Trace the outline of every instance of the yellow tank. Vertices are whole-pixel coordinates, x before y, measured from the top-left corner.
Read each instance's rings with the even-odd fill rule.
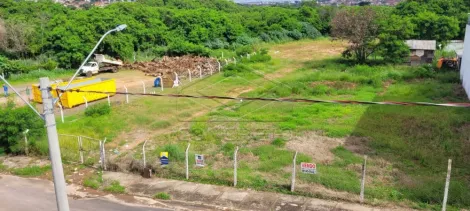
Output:
[[[113,92],[108,95],[113,96],[116,91],[116,86],[115,79],[97,78],[87,78],[85,79],[74,80],[70,86],[68,90],[79,89],[82,91],[90,91],[109,92]],[[96,93],[78,92],[65,92],[61,97],[60,101],[63,107],[67,108],[71,108],[78,105],[86,103],[85,102],[84,96],[88,102],[95,101],[100,99],[107,98],[107,94]],[[33,94],[33,99],[35,102],[42,103],[42,98],[38,83],[32,86]],[[68,82],[63,82],[58,84],[52,84],[51,86],[53,90],[51,92],[53,97],[57,98],[59,93],[54,90],[58,87],[60,89],[64,89]]]

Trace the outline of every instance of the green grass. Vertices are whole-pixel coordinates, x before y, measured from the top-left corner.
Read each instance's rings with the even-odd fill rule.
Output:
[[[319,184],[331,189],[358,194],[360,185],[360,166],[363,160],[362,153],[368,154],[368,179],[366,189],[366,199],[370,202],[386,200],[413,204],[424,209],[438,207],[442,199],[447,159],[453,158],[453,167],[449,205],[458,208],[470,208],[470,196],[468,176],[470,172],[467,162],[470,158],[470,150],[468,146],[470,113],[462,108],[421,107],[377,105],[343,105],[339,104],[278,103],[152,98],[135,98],[131,103],[113,107],[112,113],[92,118],[79,114],[69,117],[75,122],[58,123],[60,133],[82,134],[97,138],[107,137],[110,142],[120,134],[141,130],[148,132],[165,128],[169,133],[156,135],[148,144],[147,160],[155,161],[161,151],[168,151],[171,165],[156,171],[157,176],[176,179],[184,179],[184,150],[190,141],[190,162],[194,164],[194,154],[205,154],[206,166],[202,168],[190,167],[190,181],[222,185],[233,185],[233,153],[236,146],[240,146],[239,157],[238,181],[240,187],[259,190],[287,192],[290,182],[291,168],[294,151],[287,148],[292,140],[286,134],[300,135],[305,131],[315,131],[329,137],[342,138],[344,146],[331,149],[333,159],[329,162],[322,162],[302,153],[298,154],[297,162],[313,162],[317,164],[317,175],[298,174],[299,182],[306,184]],[[248,90],[241,96],[254,97],[283,97],[331,100],[450,102],[468,102],[467,98],[461,89],[458,72],[435,71],[427,67],[416,67],[384,65],[353,65],[339,58],[328,58],[323,55],[316,56],[306,62],[279,58],[285,47],[272,44],[273,48],[282,50],[280,55],[274,55],[270,62],[245,64],[244,71],[226,78],[221,74],[188,83],[178,89],[169,89],[168,93],[203,95],[226,95]],[[249,71],[256,70],[263,74],[276,73],[293,65],[298,68],[274,80],[269,80]],[[256,134],[258,129],[266,126],[274,136]],[[291,45],[296,48],[310,43],[302,41]],[[330,45],[331,41],[316,41],[321,46]],[[364,143],[356,143],[355,137],[364,137]],[[137,159],[141,159],[141,150],[132,155]],[[306,191],[298,194],[316,194]],[[361,149],[359,153],[354,151],[354,147]],[[194,122],[182,124],[188,119]],[[193,114],[201,112],[196,119]]]
[[[36,70],[25,74],[11,75],[9,79],[8,79],[13,85],[17,84],[26,83],[39,83],[39,78],[44,77],[48,77],[52,80],[67,79],[67,78],[72,76],[75,70],[69,70],[57,69],[55,70],[50,71],[44,70]]]
[[[20,168],[12,169],[11,172],[15,175],[29,177],[35,177],[40,176],[44,174],[49,171],[50,171],[51,167],[48,165],[46,166],[41,167],[39,166],[35,166]]]
[[[84,179],[83,184],[86,187],[88,187],[96,190],[100,188],[103,183],[102,172],[97,172],[97,174],[92,175]]]
[[[160,193],[157,193],[152,197],[156,199],[169,200],[171,199],[171,196],[169,194],[162,192],[158,192]]]
[[[278,138],[274,139],[271,143],[273,145],[279,147],[284,147],[286,144],[286,140],[285,140],[282,138]]]
[[[3,164],[0,164],[0,172],[6,172],[8,169],[8,167]]]
[[[125,187],[121,186],[119,182],[120,181],[112,181],[110,185],[104,188],[105,191],[118,194],[122,194],[125,193]]]

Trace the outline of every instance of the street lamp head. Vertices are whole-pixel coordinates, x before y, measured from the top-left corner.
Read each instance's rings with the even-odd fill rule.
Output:
[[[118,26],[114,29],[117,31],[121,31],[125,29],[126,27],[127,29],[127,25],[125,24],[123,24]]]

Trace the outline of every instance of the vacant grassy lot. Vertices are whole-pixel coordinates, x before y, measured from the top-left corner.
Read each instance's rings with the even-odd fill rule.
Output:
[[[298,151],[297,162],[316,162],[318,174],[310,175],[299,173],[296,194],[357,201],[360,188],[360,174],[363,155],[369,155],[366,191],[367,203],[380,203],[384,201],[400,202],[423,208],[436,208],[441,204],[448,158],[454,159],[449,201],[452,207],[470,207],[469,161],[470,157],[468,124],[470,116],[466,109],[460,108],[360,105],[254,102],[218,100],[181,99],[158,97],[137,98],[130,103],[113,107],[110,114],[92,117],[80,114],[67,117],[65,124],[58,124],[61,133],[82,134],[98,138],[107,137],[110,142],[108,149],[116,151],[113,162],[127,166],[132,159],[140,161],[142,157],[142,143],[147,140],[147,163],[155,168],[157,175],[162,177],[184,179],[185,146],[191,142],[189,153],[190,167],[190,180],[231,186],[233,179],[233,152],[239,147],[238,186],[261,190],[288,192],[289,188],[293,154]],[[271,62],[260,63],[242,62],[238,73],[221,74],[187,83],[183,87],[164,92],[204,95],[238,96],[283,98],[342,99],[378,101],[466,102],[467,98],[459,83],[459,74],[455,72],[437,72],[428,67],[350,65],[339,57],[343,43],[321,40],[317,41],[304,41],[270,46]],[[160,169],[157,159],[162,150],[170,153],[170,166]],[[194,167],[194,154],[204,154],[206,167]]]

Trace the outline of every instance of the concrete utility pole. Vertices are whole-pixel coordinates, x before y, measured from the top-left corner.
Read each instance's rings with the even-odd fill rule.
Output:
[[[59,211],[69,211],[69,206],[66,189],[66,185],[64,176],[59,144],[58,136],[54,114],[53,99],[50,92],[50,87],[49,78],[40,78],[40,87],[43,103],[44,110],[45,126],[47,130],[49,149],[55,190],[57,207]]]

